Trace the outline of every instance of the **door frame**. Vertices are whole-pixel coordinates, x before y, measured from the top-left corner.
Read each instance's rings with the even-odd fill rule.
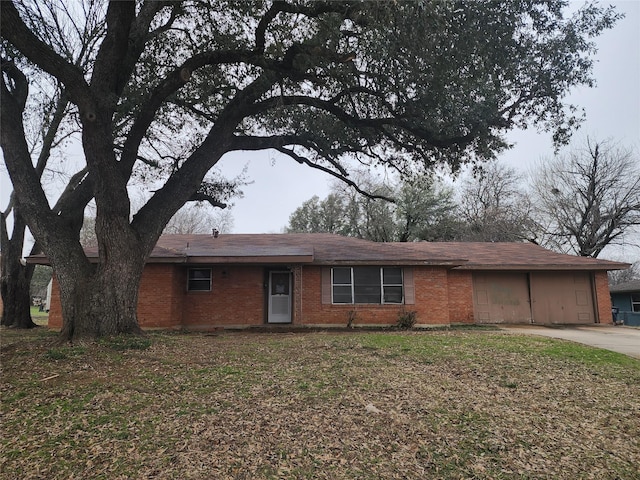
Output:
[[[284,268],[272,268],[265,270],[265,285],[266,289],[265,304],[265,323],[274,325],[281,324],[285,325],[293,322],[293,273],[290,269]],[[288,290],[289,304],[288,302],[289,312],[288,321],[271,321],[272,289],[272,274],[279,273],[288,274],[289,286]]]

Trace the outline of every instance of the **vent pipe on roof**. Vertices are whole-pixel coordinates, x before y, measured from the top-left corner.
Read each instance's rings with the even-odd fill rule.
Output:
[[[219,231],[217,229],[213,229],[212,231],[212,235],[214,238],[218,238],[219,234]]]

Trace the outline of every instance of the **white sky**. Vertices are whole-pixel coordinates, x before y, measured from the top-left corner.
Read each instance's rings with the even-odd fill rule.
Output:
[[[640,151],[640,1],[634,0],[608,2],[626,15],[613,29],[607,31],[597,39],[598,51],[594,73],[598,85],[592,89],[584,88],[575,90],[570,97],[571,102],[584,108],[588,118],[573,138],[579,142],[587,135],[599,139],[611,138],[626,146],[632,146]],[[236,176],[247,164],[248,168],[247,177],[254,183],[243,188],[244,198],[235,200],[232,212],[234,223],[233,233],[265,233],[280,232],[288,222],[289,216],[304,201],[315,195],[322,198],[327,195],[332,178],[324,174],[271,151],[229,154],[217,165],[225,175]],[[532,131],[514,131],[507,136],[509,140],[517,144],[498,159],[524,172],[534,163],[553,154],[550,134]],[[605,256],[630,262],[640,260],[640,249],[630,246],[608,252]],[[6,204],[6,198],[10,190],[6,170],[2,167],[0,174],[2,209]],[[640,238],[630,238],[631,243],[640,244]],[[576,8],[583,2],[574,2]]]

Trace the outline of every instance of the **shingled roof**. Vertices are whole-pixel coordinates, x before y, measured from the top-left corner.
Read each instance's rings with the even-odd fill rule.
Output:
[[[299,234],[221,234],[216,237],[212,235],[162,235],[150,257],[149,262],[164,262],[179,261],[187,263],[253,263],[362,264],[372,264],[437,265],[458,266],[467,262],[462,257],[443,251],[427,255],[421,251],[410,248],[405,244],[379,243],[355,238],[323,233],[301,233]]]
[[[610,293],[623,293],[640,292],[640,280],[632,280],[632,281],[610,286]]]
[[[502,242],[416,242],[405,244],[412,248],[421,252],[426,256],[437,255],[441,252],[448,252],[469,260],[464,264],[457,269],[490,270],[614,270],[626,269],[631,265],[624,263],[557,253],[532,243]]]
[[[152,263],[217,264],[270,264],[363,265],[438,265],[456,269],[495,270],[612,270],[629,268],[628,264],[571,255],[559,254],[530,243],[443,242],[383,243],[325,233],[302,233],[298,234],[221,234],[217,236],[198,234],[161,236],[148,261]],[[41,255],[28,258],[31,263],[46,263],[46,258]],[[85,250],[89,258],[97,258],[97,248]]]

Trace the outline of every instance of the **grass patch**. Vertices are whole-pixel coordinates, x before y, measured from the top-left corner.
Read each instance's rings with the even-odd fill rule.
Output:
[[[30,312],[33,322],[40,326],[45,326],[48,324],[48,320],[49,314],[45,311],[40,311],[40,308],[37,306],[30,306]]]
[[[45,354],[46,358],[50,360],[63,360],[83,355],[86,351],[86,347],[82,346],[61,346],[59,347],[54,347],[47,350]]]
[[[150,338],[146,336],[130,335],[121,335],[113,337],[107,337],[99,340],[99,344],[115,351],[138,350],[146,350],[151,346],[152,342]]]
[[[3,420],[0,441],[0,469],[6,478],[146,478],[367,479],[390,478],[637,478],[640,449],[640,362],[622,355],[552,339],[500,333],[490,329],[450,329],[433,331],[337,333],[182,335],[153,333],[146,337],[119,337],[81,346],[51,347],[51,336],[37,331],[2,331],[0,406]]]

